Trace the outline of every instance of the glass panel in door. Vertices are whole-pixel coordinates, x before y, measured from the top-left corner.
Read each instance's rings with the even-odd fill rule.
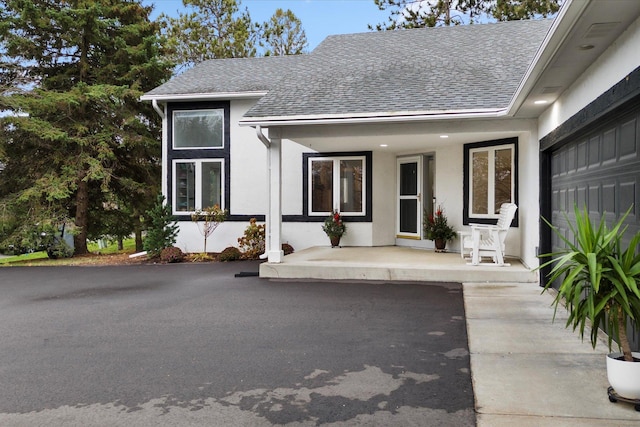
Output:
[[[421,161],[420,157],[412,157],[410,158],[403,158],[398,160],[398,227],[397,231],[398,237],[413,238],[420,238],[421,227],[420,226],[422,218],[420,206],[421,168]]]

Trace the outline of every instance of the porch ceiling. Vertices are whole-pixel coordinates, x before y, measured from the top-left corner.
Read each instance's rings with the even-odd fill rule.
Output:
[[[471,120],[466,122],[419,123],[367,124],[336,125],[330,126],[323,125],[291,126],[282,127],[282,137],[293,141],[314,150],[326,152],[337,151],[386,151],[397,154],[423,152],[430,149],[442,146],[484,141],[517,136],[531,128],[529,122],[508,120],[476,121]]]

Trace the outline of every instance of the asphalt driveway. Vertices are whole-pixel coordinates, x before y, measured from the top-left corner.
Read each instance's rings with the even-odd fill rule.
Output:
[[[475,425],[461,285],[439,284],[277,282],[251,277],[233,277],[237,272],[257,270],[257,263],[228,263],[124,266],[116,267],[22,267],[0,268],[0,385],[0,425],[131,425],[288,426],[419,425],[458,426]]]

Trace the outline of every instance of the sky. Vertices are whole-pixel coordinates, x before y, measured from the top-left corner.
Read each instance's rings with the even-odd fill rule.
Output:
[[[386,21],[390,13],[380,11],[372,0],[288,0],[284,1],[270,0],[240,0],[240,10],[248,9],[253,22],[263,22],[268,20],[278,7],[284,10],[290,9],[301,21],[309,43],[309,50],[312,50],[329,35],[368,32],[367,24],[373,25]],[[143,4],[156,5],[150,18],[154,19],[161,13],[177,17],[179,11],[186,11],[181,0],[144,0]]]

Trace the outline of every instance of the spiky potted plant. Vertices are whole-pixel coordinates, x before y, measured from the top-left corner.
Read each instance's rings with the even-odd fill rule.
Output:
[[[434,241],[434,244],[437,251],[445,251],[447,241],[453,240],[457,235],[454,229],[448,224],[448,220],[442,207],[438,206],[434,215],[430,215],[426,209],[424,211],[424,217],[426,218],[423,225],[423,228],[426,238]]]
[[[590,336],[592,347],[596,347],[601,326],[606,330],[610,353],[615,340],[620,352],[607,355],[607,372],[609,383],[618,395],[627,399],[640,399],[640,353],[632,352],[627,333],[629,326],[633,325],[637,331],[640,321],[640,255],[637,250],[640,240],[640,232],[635,234],[626,246],[623,241],[626,228],[623,223],[631,208],[609,229],[602,218],[597,228],[590,220],[586,208],[581,211],[575,206],[575,226],[569,222],[574,241],[567,238],[555,227],[545,220],[567,247],[556,253],[544,255],[554,257],[539,268],[553,265],[548,275],[548,282],[544,288],[547,292],[557,280],[559,284],[554,302],[557,311],[559,305],[565,305],[568,312],[566,327],[572,326],[573,330],[578,329],[583,340],[588,321],[591,327]]]

